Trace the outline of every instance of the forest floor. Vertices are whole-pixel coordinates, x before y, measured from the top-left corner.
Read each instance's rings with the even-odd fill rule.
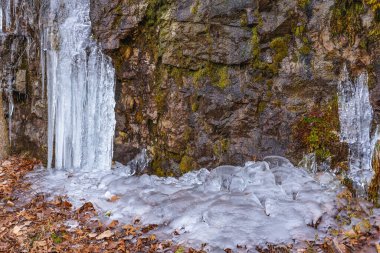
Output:
[[[34,159],[12,157],[7,160],[0,161],[0,252],[14,253],[25,252],[90,252],[168,252],[181,253],[188,252],[193,253],[202,252],[180,245],[176,245],[170,241],[161,241],[156,238],[154,231],[158,225],[141,226],[138,220],[133,224],[121,224],[116,220],[103,221],[92,204],[88,202],[76,210],[65,196],[57,197],[52,200],[47,200],[47,196],[40,194],[33,194],[30,190],[30,184],[23,178],[36,167],[40,162]],[[354,198],[349,191],[343,191],[338,198],[338,206],[341,214],[336,217],[342,228],[331,231],[329,236],[322,243],[307,242],[308,248],[294,249],[292,245],[269,245],[265,249],[257,248],[257,252],[327,252],[340,253],[357,252],[380,253],[380,212],[375,214],[370,204]],[[347,224],[353,224],[352,220],[356,220],[355,225],[347,226]],[[225,249],[225,252],[234,252],[230,249]],[[237,251],[245,252],[243,248]]]

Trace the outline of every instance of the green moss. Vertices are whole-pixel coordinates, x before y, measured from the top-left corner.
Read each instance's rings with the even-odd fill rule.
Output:
[[[244,27],[248,26],[248,20],[247,13],[245,12],[241,14],[240,20],[240,24],[243,28]]]
[[[187,126],[184,132],[183,136],[183,140],[186,142],[188,142],[190,140],[192,133],[192,128],[188,126]]]
[[[182,247],[180,247],[174,252],[177,253],[184,253],[185,251],[186,250]]]
[[[191,105],[191,108],[192,112],[197,112],[199,107],[199,104],[197,102],[193,102]]]
[[[296,27],[294,31],[294,35],[299,38],[301,38],[304,34],[306,30],[304,25],[300,25]]]
[[[181,173],[184,174],[194,169],[194,162],[192,158],[190,156],[184,155],[182,158],[180,163],[179,166]]]
[[[152,171],[153,173],[154,174],[160,177],[168,177],[173,176],[173,173],[169,170],[163,168],[167,168],[167,163],[170,158],[169,159],[169,155],[167,155],[158,148],[155,148],[155,152],[156,152],[153,157],[151,164]]]
[[[196,71],[193,71],[191,74],[193,77],[195,87],[200,85],[198,83],[204,79],[207,79],[211,81],[211,84],[222,89],[224,89],[230,85],[229,72],[228,74],[229,69],[228,66],[221,65],[212,63],[210,62],[204,67]]]
[[[198,70],[191,73],[192,76],[196,86],[199,86],[196,84],[202,80],[202,79],[207,77],[208,76],[208,72],[209,72],[207,68],[202,68]]]
[[[159,177],[164,177],[166,174],[162,168],[158,167],[154,169],[154,174],[158,176]]]
[[[198,12],[200,5],[200,0],[196,0],[194,4],[191,8],[191,14],[196,15]]]
[[[141,110],[139,110],[136,114],[135,118],[137,123],[142,124],[144,120],[144,118],[143,114]]]
[[[228,71],[228,67],[226,66],[219,68],[217,73],[219,78],[219,80],[216,85],[218,87],[222,89],[223,89],[230,85],[230,83]]]
[[[288,50],[289,44],[288,46],[289,41],[289,37],[287,36],[283,37],[278,37],[274,39],[270,42],[270,48],[274,50],[275,52],[275,54],[274,59],[273,57],[274,62],[279,63],[288,55]]]
[[[167,95],[165,91],[161,89],[159,89],[154,97],[158,112],[163,112],[165,110],[166,102],[166,95]]]
[[[261,63],[260,58],[260,40],[257,27],[254,27],[252,30],[252,35],[251,39],[252,51],[253,63],[253,67],[257,68],[259,67]]]
[[[59,244],[63,242],[63,238],[59,235],[54,232],[51,234],[51,238],[54,244]]]
[[[376,22],[380,22],[380,2],[377,0],[364,0],[365,4],[368,5],[375,15],[375,20]]]
[[[112,28],[118,28],[120,26],[123,15],[122,6],[122,4],[118,4],[114,10],[114,12],[116,15],[115,19],[114,19],[112,24]]]
[[[264,112],[265,109],[267,105],[267,102],[263,101],[260,101],[257,107],[257,111],[260,115],[263,111]]]
[[[379,196],[380,198],[380,143],[379,141],[376,145],[374,154],[372,162],[372,166],[375,173],[375,174],[369,187],[368,192],[368,197],[370,201],[374,203],[376,207],[380,207]]]
[[[355,41],[356,35],[360,34],[363,30],[361,22],[361,18],[360,15],[364,13],[364,5],[362,0],[335,0],[335,4],[333,9],[330,23],[332,32],[334,36],[338,35],[342,35],[346,37],[349,41],[352,46]]]
[[[251,43],[252,47],[252,64],[253,68],[259,72],[258,75],[265,75],[266,77],[270,77],[274,75],[278,74],[278,70],[281,62],[288,54],[288,49],[290,40],[290,36],[278,37],[274,39],[270,42],[270,47],[274,53],[273,58],[273,63],[270,64],[262,61],[260,56],[261,52],[260,42],[259,29],[262,25],[259,24],[258,26],[253,28],[252,31]],[[257,15],[261,17],[259,13]]]
[[[158,21],[168,9],[167,0],[149,0],[145,18],[145,24],[148,26],[153,26],[157,25]]]
[[[213,152],[216,157],[220,157],[228,151],[230,145],[230,141],[227,139],[224,139],[216,141],[214,145],[213,146]]]
[[[257,28],[261,29],[263,26],[263,22],[264,22],[262,17],[259,11],[259,8],[256,8],[254,12],[254,16],[258,22]]]
[[[300,149],[308,153],[315,153],[318,162],[326,161],[328,158],[332,157],[332,167],[339,163],[346,160],[347,156],[347,149],[345,145],[340,143],[340,141],[338,133],[340,128],[339,121],[337,96],[328,105],[322,105],[318,107],[314,107],[311,112],[310,112],[297,122],[293,130],[294,136],[294,141],[300,145]]]
[[[183,86],[183,75],[184,77],[183,69],[176,67],[171,67],[169,71],[170,78],[171,77],[172,77],[177,85],[182,86]]]
[[[299,51],[302,55],[306,55],[310,54],[311,50],[311,46],[307,44],[304,44],[299,50]]]
[[[274,39],[270,42],[270,48],[274,51],[273,62],[274,63],[269,64],[267,67],[271,73],[276,74],[278,74],[279,68],[282,61],[288,54],[288,49],[289,45],[288,45],[290,40],[289,36],[285,36],[283,37],[278,37]]]
[[[298,6],[303,9],[306,9],[310,4],[310,0],[298,0]]]

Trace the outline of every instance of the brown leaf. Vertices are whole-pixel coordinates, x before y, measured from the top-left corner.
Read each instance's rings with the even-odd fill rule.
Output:
[[[114,233],[109,230],[107,230],[105,231],[96,237],[97,240],[101,240],[105,238],[108,238],[114,235]]]
[[[109,202],[115,202],[119,200],[121,198],[119,196],[115,195],[113,195],[109,200]]]
[[[108,226],[108,228],[112,229],[116,227],[119,223],[118,220],[112,220],[112,221]]]
[[[125,230],[126,235],[130,235],[135,236],[136,234],[136,228],[131,225],[126,225],[124,226],[123,227],[124,231]]]
[[[87,237],[94,238],[98,235],[95,233],[91,233],[87,235],[89,236]]]

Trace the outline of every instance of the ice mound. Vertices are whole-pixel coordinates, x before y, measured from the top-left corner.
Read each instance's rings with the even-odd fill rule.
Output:
[[[221,166],[211,171],[204,169],[186,174],[179,178],[162,178],[146,175],[134,176],[130,166],[119,166],[110,171],[85,172],[49,171],[42,169],[31,175],[34,191],[56,194],[66,194],[74,204],[78,206],[87,201],[94,203],[101,211],[111,213],[111,217],[127,224],[138,218],[145,224],[160,224],[158,230],[153,232],[161,239],[172,239],[176,242],[199,248],[202,243],[207,243],[211,253],[226,248],[236,249],[237,245],[253,249],[258,245],[289,243],[307,240],[313,240],[317,237],[322,238],[329,226],[334,225],[331,217],[335,214],[334,202],[337,190],[335,182],[331,176],[322,175],[322,184],[304,170],[293,166],[287,159],[275,156],[266,158],[260,162],[247,162],[244,167]],[[109,203],[108,199],[115,194],[121,198],[117,201]]]

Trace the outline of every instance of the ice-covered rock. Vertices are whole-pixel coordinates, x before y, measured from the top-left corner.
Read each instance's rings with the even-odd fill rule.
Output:
[[[342,72],[341,79],[338,86],[340,128],[341,128],[340,135],[341,141],[348,143],[350,151],[349,160],[349,169],[348,176],[353,182],[359,191],[363,192],[370,183],[372,179],[374,172],[372,169],[372,158],[375,145],[378,138],[378,134],[371,136],[373,114],[373,110],[370,102],[368,84],[368,75],[365,71],[353,81],[350,77],[345,64]]]

